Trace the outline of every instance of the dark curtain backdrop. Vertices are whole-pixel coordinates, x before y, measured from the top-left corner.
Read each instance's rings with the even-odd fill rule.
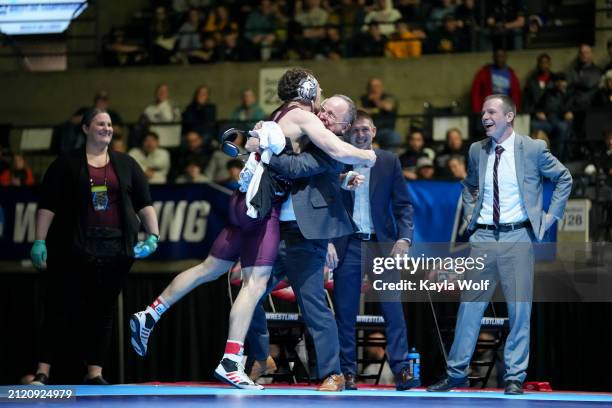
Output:
[[[212,373],[223,352],[228,326],[229,303],[226,277],[202,286],[187,296],[166,313],[153,332],[149,344],[149,353],[143,360],[132,351],[128,335],[128,316],[150,303],[172,279],[174,275],[131,273],[124,294],[124,321],[126,337],[123,345],[125,356],[125,382],[174,381],[201,381],[212,380]],[[550,381],[555,390],[612,391],[612,327],[612,304],[534,303],[532,318],[531,351],[528,380]],[[0,384],[16,384],[23,375],[34,372],[36,364],[36,352],[39,342],[44,340],[44,333],[39,333],[39,326],[42,315],[43,288],[38,274],[22,273],[2,273],[0,277],[1,298],[0,327]],[[411,346],[415,346],[421,353],[423,383],[428,384],[443,374],[444,362],[438,346],[431,310],[428,304],[406,303],[405,308]],[[86,372],[78,357],[79,342],[87,341],[67,332],[64,352],[60,363],[54,366],[51,373],[53,381],[59,383],[79,383]],[[118,382],[117,345],[117,328],[115,328],[113,341],[104,375],[112,382]],[[436,309],[443,325],[452,325],[452,317],[456,312],[456,304],[437,304]],[[503,305],[498,305],[497,312],[503,315]]]

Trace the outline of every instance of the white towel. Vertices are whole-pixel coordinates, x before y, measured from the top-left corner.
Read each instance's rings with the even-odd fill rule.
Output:
[[[261,157],[261,162],[268,164],[273,154],[279,154],[285,147],[285,137],[280,127],[276,122],[268,121],[262,123],[262,128],[255,130],[250,130],[249,135],[259,137],[260,141]],[[251,153],[248,160],[240,174],[240,191],[246,192],[247,215],[252,218],[258,218],[258,211],[250,204],[251,199],[255,196],[258,191],[264,169],[263,164],[256,160],[255,153]]]

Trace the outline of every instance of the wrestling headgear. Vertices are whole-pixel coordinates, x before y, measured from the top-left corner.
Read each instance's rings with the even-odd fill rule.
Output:
[[[297,95],[296,100],[301,100],[309,103],[313,103],[316,100],[318,91],[318,82],[312,75],[308,75],[300,81],[297,91]]]

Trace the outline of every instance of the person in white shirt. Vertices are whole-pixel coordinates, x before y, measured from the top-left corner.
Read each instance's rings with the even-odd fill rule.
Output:
[[[151,184],[162,184],[166,183],[167,177],[170,167],[170,157],[169,153],[166,149],[159,147],[159,136],[154,132],[148,132],[145,136],[142,143],[142,147],[136,147],[131,149],[128,154],[140,165],[146,176]]]
[[[169,98],[169,88],[167,84],[161,84],[156,88],[155,95],[155,103],[146,107],[143,114],[150,123],[177,122],[181,120],[181,113],[179,108],[175,106],[173,102]]]

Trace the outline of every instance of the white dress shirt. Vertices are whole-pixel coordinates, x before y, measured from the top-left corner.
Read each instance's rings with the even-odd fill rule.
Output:
[[[520,194],[516,172],[514,152],[515,132],[500,145],[505,149],[501,154],[498,169],[499,202],[500,206],[500,224],[515,223],[521,222],[528,219],[523,200]],[[477,220],[477,224],[482,224],[493,225],[493,171],[495,159],[495,150],[497,143],[493,140],[488,158],[485,176],[482,207]]]
[[[360,167],[354,167],[357,172],[364,176],[364,183],[356,189],[354,193],[354,205],[352,218],[357,227],[359,233],[371,234],[375,233],[371,215],[370,199],[369,195],[370,189],[370,180],[371,168],[358,166]]]

